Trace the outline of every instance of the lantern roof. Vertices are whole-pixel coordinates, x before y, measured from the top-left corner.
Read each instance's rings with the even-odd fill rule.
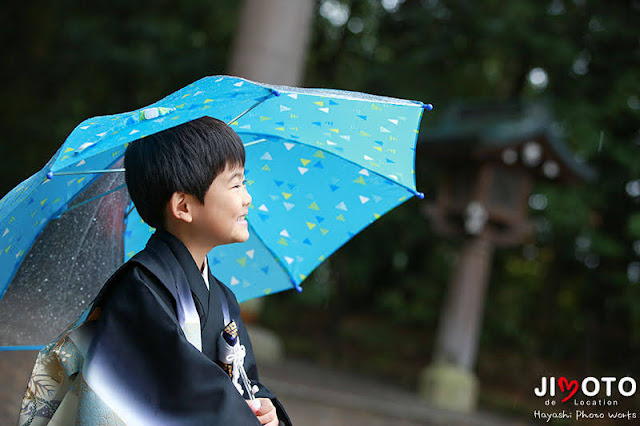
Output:
[[[561,133],[554,121],[548,108],[542,103],[518,101],[513,102],[491,103],[466,102],[453,104],[445,113],[440,123],[434,127],[424,129],[418,139],[418,154],[427,156],[461,161],[471,159],[479,161],[488,161],[502,159],[509,164],[513,164],[511,159],[505,158],[505,151],[509,153],[508,157],[519,163],[518,158],[523,156],[522,148],[533,143],[542,145],[544,160],[554,162],[557,166],[559,176],[565,179],[591,182],[597,178],[597,173],[590,167],[577,159],[562,139]],[[542,173],[542,167],[537,169]]]

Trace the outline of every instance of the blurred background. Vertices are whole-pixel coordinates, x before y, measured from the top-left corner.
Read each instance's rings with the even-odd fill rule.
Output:
[[[430,102],[436,108],[423,116],[417,151],[416,178],[425,200],[413,199],[378,220],[332,256],[305,281],[304,291],[275,294],[250,308],[254,323],[279,335],[287,358],[380,382],[424,400],[425,404],[456,412],[487,412],[526,422],[535,420],[531,412],[546,408],[533,391],[543,377],[640,377],[640,110],[640,1],[545,0],[495,1],[396,0],[138,1],[54,2],[27,0],[5,4],[0,18],[4,53],[0,109],[0,191],[2,195],[42,167],[77,124],[87,117],[138,109],[206,75],[234,74],[269,83],[345,89]],[[13,371],[0,375],[1,398],[18,402],[27,380]],[[620,409],[640,410],[638,397],[620,398]],[[17,397],[9,394],[9,383],[22,380]],[[457,403],[447,396],[454,389],[466,395]],[[15,419],[17,405],[5,410]]]

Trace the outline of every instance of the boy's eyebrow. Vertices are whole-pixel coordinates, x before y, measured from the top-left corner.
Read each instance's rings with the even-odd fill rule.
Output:
[[[242,178],[244,177],[244,173],[239,171],[237,171],[229,178],[228,182],[230,182],[237,178]]]

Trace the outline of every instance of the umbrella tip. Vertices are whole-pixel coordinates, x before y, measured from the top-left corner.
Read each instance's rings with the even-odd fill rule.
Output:
[[[47,179],[51,180],[53,178],[54,174],[52,171],[48,171],[46,175]]]
[[[423,104],[422,107],[424,109],[427,111],[432,111],[433,109],[433,105],[429,103],[425,104]]]
[[[303,289],[302,289],[301,285],[297,283],[293,277],[289,277],[291,283],[295,289],[298,293],[302,292]]]
[[[414,189],[410,189],[409,191],[414,195],[420,199],[424,199],[425,198],[425,194]]]
[[[279,97],[281,95],[280,91],[276,90],[277,89],[272,89],[272,93],[277,97]]]

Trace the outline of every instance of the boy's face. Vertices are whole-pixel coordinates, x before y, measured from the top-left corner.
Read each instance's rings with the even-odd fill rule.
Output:
[[[205,195],[204,204],[195,206],[193,213],[193,225],[202,238],[216,246],[226,244],[246,241],[249,237],[248,224],[246,218],[252,198],[247,191],[244,180],[244,168],[240,166],[233,167],[228,165],[224,171],[215,178]]]

